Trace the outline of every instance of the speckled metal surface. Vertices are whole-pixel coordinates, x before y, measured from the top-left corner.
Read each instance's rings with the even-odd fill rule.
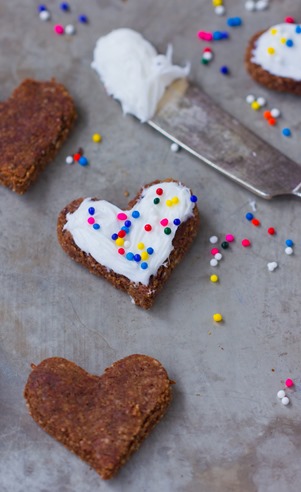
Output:
[[[166,491],[189,492],[298,492],[301,479],[301,445],[300,418],[301,402],[299,305],[300,301],[300,204],[296,198],[280,198],[269,202],[256,198],[258,218],[262,221],[261,229],[252,226],[243,218],[255,196],[198,161],[186,152],[171,153],[169,142],[147,126],[122,115],[118,104],[107,97],[96,75],[90,68],[93,47],[97,38],[116,27],[127,26],[138,30],[162,51],[171,40],[177,64],[192,59],[191,78],[222,107],[285,154],[300,163],[300,100],[290,95],[272,93],[256,85],[245,72],[243,65],[244,46],[254,32],[282,20],[285,15],[299,15],[298,1],[272,0],[266,12],[246,13],[242,2],[225,1],[228,13],[243,16],[244,26],[232,31],[229,43],[214,44],[215,59],[209,67],[199,66],[202,45],[195,38],[198,29],[222,29],[226,19],[215,16],[210,1],[108,0],[89,2],[72,1],[70,14],[60,14],[58,1],[46,1],[54,21],[73,22],[82,10],[91,18],[88,26],[76,24],[78,33],[70,38],[53,35],[51,23],[40,22],[35,11],[38,2],[1,1],[0,97],[3,101],[24,77],[46,79],[54,76],[68,87],[75,99],[80,114],[75,130],[55,161],[25,196],[17,196],[4,188],[0,190],[1,260],[0,329],[0,479],[2,492],[17,492]],[[159,358],[175,382],[173,403],[166,417],[113,481],[107,484],[92,470],[42,431],[28,415],[22,393],[32,363],[54,355],[69,358],[90,372],[99,374],[114,361],[131,353],[143,353]],[[56,221],[59,211],[74,198],[81,196],[99,196],[123,207],[144,183],[169,176],[182,180],[199,196],[202,227],[196,242],[161,294],[152,310],[146,312],[134,306],[128,297],[74,263],[61,251],[56,238]],[[230,231],[237,237],[216,271],[220,277],[219,285],[210,283],[209,236],[216,234],[221,238]],[[259,114],[252,111],[243,100],[248,92],[267,97],[270,107],[277,106],[284,114],[278,127],[271,129]],[[287,376],[296,382],[289,407],[283,407],[275,396]],[[91,164],[86,168],[65,165],[65,156],[82,146]],[[284,242],[290,236],[296,243],[294,256],[284,255]],[[229,64],[232,76],[224,79],[218,71],[220,64]],[[281,126],[290,126],[293,132],[292,139],[281,138]],[[213,312],[223,313],[224,323],[218,326],[212,323]],[[90,137],[97,130],[103,135],[102,145],[93,144]],[[275,260],[279,262],[279,269],[269,273],[266,263]],[[239,243],[246,236],[252,241],[252,248],[243,249]],[[275,237],[268,236],[266,230],[270,225],[278,229]]]

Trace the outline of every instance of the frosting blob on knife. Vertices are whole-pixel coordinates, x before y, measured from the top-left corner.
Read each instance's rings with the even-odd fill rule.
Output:
[[[120,101],[124,113],[131,113],[143,122],[149,120],[155,113],[159,101],[163,95],[166,87],[170,85],[174,80],[188,76],[190,66],[180,67],[172,64],[172,46],[168,46],[166,55],[159,55],[151,44],[143,38],[141,34],[131,29],[123,28],[114,31],[98,39],[94,51],[94,59],[91,65],[98,73],[109,94]]]
[[[95,201],[90,198],[85,198],[76,211],[67,214],[64,229],[70,232],[76,245],[87,254],[91,255],[97,262],[118,274],[123,275],[132,281],[148,285],[151,276],[156,274],[158,270],[167,260],[173,248],[172,242],[177,230],[181,223],[192,217],[195,204],[189,188],[177,182],[162,182],[144,189],[141,196],[132,209],[123,211],[114,205],[104,200]],[[95,230],[95,225],[99,226]]]
[[[265,70],[273,75],[281,77],[286,77],[297,81],[301,81],[301,27],[295,24],[283,23],[274,26],[265,32],[256,40],[254,48],[252,52],[251,62],[259,65]]]

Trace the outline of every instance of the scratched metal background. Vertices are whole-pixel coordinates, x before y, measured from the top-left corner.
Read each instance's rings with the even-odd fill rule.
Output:
[[[242,63],[244,46],[252,33],[284,19],[284,15],[300,15],[300,3],[293,0],[271,0],[271,9],[261,13],[246,13],[242,2],[225,0],[229,14],[244,16],[244,26],[231,33],[231,41],[214,45],[215,61],[208,67],[199,66],[201,46],[196,39],[196,30],[223,28],[226,22],[213,14],[211,2],[203,0],[133,0],[71,1],[71,14],[60,14],[57,1],[46,0],[55,21],[72,22],[82,10],[90,17],[90,25],[78,27],[78,34],[70,39],[54,36],[51,24],[41,23],[35,12],[38,1],[0,0],[0,97],[3,101],[15,86],[26,77],[44,79],[55,76],[71,90],[78,108],[79,118],[72,136],[55,161],[26,195],[19,197],[5,189],[0,189],[0,258],[1,266],[0,321],[0,482],[2,492],[90,492],[94,491],[197,492],[296,492],[300,490],[301,472],[300,282],[300,202],[295,198],[284,198],[269,202],[256,198],[262,228],[253,228],[244,218],[254,196],[185,153],[171,154],[168,141],[147,126],[122,115],[118,104],[109,99],[90,65],[93,47],[97,37],[119,26],[128,26],[140,31],[161,50],[172,40],[177,63],[192,60],[192,78],[224,108],[290,157],[301,163],[301,131],[300,100],[291,96],[271,93],[256,85],[246,74]],[[42,431],[28,416],[22,392],[32,363],[54,355],[67,357],[93,373],[99,373],[113,361],[135,352],[148,354],[160,359],[176,382],[173,403],[166,417],[115,479],[109,483],[102,482],[96,473]],[[56,217],[62,207],[76,197],[97,195],[123,206],[127,203],[126,192],[132,197],[143,183],[171,175],[189,185],[198,196],[202,220],[202,229],[190,253],[175,272],[151,311],[146,312],[132,305],[129,298],[75,264],[60,249],[56,237]],[[237,239],[219,266],[220,285],[209,283],[209,236],[214,233],[221,236],[232,231]],[[261,115],[250,110],[243,100],[248,92],[266,96],[271,106],[278,106],[284,113],[278,128],[268,128]],[[296,381],[296,389],[291,395],[292,406],[284,408],[275,396],[289,375]],[[64,157],[79,146],[84,147],[90,167],[65,166]],[[284,240],[291,236],[297,244],[292,258],[284,254]],[[219,326],[212,325],[211,315],[219,311],[223,313],[226,322]],[[292,127],[294,137],[284,140],[279,131],[282,125]],[[224,79],[217,70],[221,64],[229,64],[232,76]],[[89,140],[95,130],[103,134],[103,143],[97,146]],[[248,251],[240,247],[239,241],[248,236],[254,244]],[[266,262],[279,261],[279,270],[268,273]],[[268,237],[265,229],[270,226],[277,227],[277,237]]]

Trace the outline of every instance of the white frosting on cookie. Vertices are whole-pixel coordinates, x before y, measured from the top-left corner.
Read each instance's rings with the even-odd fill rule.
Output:
[[[156,275],[160,266],[164,264],[168,267],[168,259],[173,248],[172,241],[179,225],[174,223],[174,219],[179,219],[181,223],[193,215],[193,210],[196,205],[191,199],[191,191],[180,183],[172,182],[163,182],[144,189],[140,199],[131,210],[122,211],[114,205],[104,200],[96,201],[86,198],[74,213],[67,213],[64,229],[70,232],[76,245],[84,252],[91,255],[98,263],[117,273],[125,276],[133,282],[140,282],[147,286],[151,275]],[[125,225],[126,219],[131,222],[124,237],[117,240],[112,238],[112,234],[118,234]],[[128,253],[141,256],[139,261],[127,258]],[[140,213],[138,218],[133,217],[133,212]],[[147,231],[145,225],[151,226],[151,230]],[[119,248],[124,250],[123,255],[118,252]],[[159,200],[159,204],[154,203],[154,199]],[[88,212],[92,206],[94,213]],[[95,229],[95,225],[99,225],[101,228]],[[167,225],[166,220],[161,224],[162,219],[167,219]]]
[[[255,47],[252,52],[251,62],[258,64],[264,69],[273,75],[283,77],[287,77],[297,81],[301,81],[301,29],[298,25],[287,23],[283,23],[274,26],[262,34],[255,42]]]
[[[169,45],[166,55],[158,55],[154,47],[137,32],[124,28],[115,30],[105,36],[98,39],[94,51],[94,59],[91,65],[98,73],[105,86],[108,93],[121,102],[123,112],[133,114],[144,123],[154,115],[159,101],[163,95],[166,87],[176,79],[186,77],[190,69],[189,65],[183,68],[172,64],[172,47]]]

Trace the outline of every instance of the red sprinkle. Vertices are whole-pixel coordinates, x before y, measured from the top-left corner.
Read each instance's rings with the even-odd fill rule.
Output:
[[[126,236],[126,232],[124,230],[120,230],[118,233],[118,237],[123,238]]]
[[[251,222],[252,222],[253,225],[257,227],[257,226],[261,225],[260,221],[258,219],[254,218],[253,218]]]
[[[294,386],[294,383],[292,379],[287,379],[285,383],[287,387],[291,387]]]
[[[145,231],[149,232],[150,231],[152,230],[152,226],[150,224],[146,224],[144,227]]]
[[[267,232],[269,233],[267,234],[273,235],[276,233],[275,229],[273,227],[269,227],[271,228],[268,228]]]
[[[272,126],[275,126],[277,122],[278,121],[274,118],[272,117],[268,119],[268,124]]]
[[[118,251],[119,254],[124,255],[125,251],[124,248],[119,248]]]
[[[81,157],[81,154],[79,153],[77,153],[73,155],[73,159],[78,162]]]
[[[269,120],[271,117],[271,112],[267,110],[263,113],[264,118],[267,120]]]
[[[295,23],[295,19],[293,17],[289,16],[286,16],[288,17],[284,17],[286,18],[284,19],[286,23],[296,24]]]
[[[243,239],[241,244],[242,244],[243,247],[247,247],[251,246],[251,242],[247,239],[245,239],[247,238]]]
[[[156,194],[160,196],[163,194],[163,189],[161,188],[157,188],[156,190]]]
[[[212,52],[212,49],[209,47],[205,47],[203,50],[204,54],[206,52]]]

